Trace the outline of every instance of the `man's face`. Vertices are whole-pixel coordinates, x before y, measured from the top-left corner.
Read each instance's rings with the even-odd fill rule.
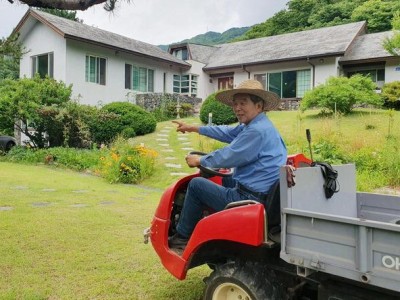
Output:
[[[262,113],[262,103],[258,103],[254,104],[251,100],[249,95],[247,94],[236,94],[233,99],[233,109],[240,123],[246,124],[246,125],[252,121],[261,111]]]

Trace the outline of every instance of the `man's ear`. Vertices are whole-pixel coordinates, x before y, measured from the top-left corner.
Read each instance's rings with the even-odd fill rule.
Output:
[[[257,102],[256,105],[257,109],[261,110],[259,111],[262,112],[264,108],[264,103],[262,102]]]

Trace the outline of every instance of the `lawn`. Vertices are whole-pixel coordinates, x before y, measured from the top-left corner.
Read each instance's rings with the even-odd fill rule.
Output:
[[[189,272],[189,280],[181,282],[173,278],[161,265],[158,258],[150,245],[143,244],[142,232],[144,228],[149,226],[152,216],[162,192],[160,189],[141,186],[109,184],[101,178],[78,173],[41,166],[18,165],[2,162],[0,166],[0,299],[199,299],[202,293],[203,285],[202,279],[209,273],[208,267],[199,268]]]
[[[190,149],[205,151],[210,151],[222,145],[193,134],[182,134],[175,132],[172,122],[160,122],[155,133],[133,139],[134,144],[143,144],[158,151],[155,174],[138,185],[109,184],[103,178],[44,165],[38,166],[0,162],[0,235],[2,239],[0,245],[0,299],[200,299],[204,286],[202,279],[211,272],[206,266],[190,270],[186,281],[178,281],[163,268],[151,245],[143,244],[142,230],[149,226],[155,209],[165,187],[181,177],[180,173],[189,173],[197,171],[186,167],[184,157]],[[400,147],[400,112],[389,115],[386,111],[360,110],[347,117],[318,117],[315,111],[302,114],[295,112],[269,112],[270,118],[282,134],[290,153],[303,152],[309,157],[305,129],[310,127],[313,137],[313,144],[318,146],[326,140],[337,146],[339,152],[350,156],[364,149],[379,151],[390,142],[396,156]],[[383,186],[388,182],[382,174],[371,169],[360,173],[359,188],[366,190]],[[198,119],[192,118],[185,121],[196,123]]]

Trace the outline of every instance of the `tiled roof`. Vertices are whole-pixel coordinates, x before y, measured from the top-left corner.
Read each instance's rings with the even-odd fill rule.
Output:
[[[334,55],[343,55],[358,34],[364,33],[365,29],[366,23],[363,21],[354,23],[298,32],[279,35],[219,45],[219,49],[210,57],[209,63],[205,66],[204,70],[238,66],[248,64],[255,64],[315,57]]]
[[[139,41],[120,35],[74,21],[56,16],[51,14],[36,10],[30,9],[28,13],[37,19],[47,24],[65,37],[79,39],[113,47],[118,49],[127,51],[169,62],[190,68],[191,65],[177,58],[162,50],[157,46]]]
[[[214,52],[218,50],[218,47],[213,46],[209,46],[197,44],[188,44],[189,50],[191,55],[191,59],[200,62],[207,64],[208,63],[211,56],[212,56]]]
[[[345,62],[361,60],[375,59],[380,58],[391,57],[392,55],[385,50],[382,45],[384,40],[392,35],[392,31],[383,32],[363,35],[357,37],[354,42],[351,48],[346,52],[345,56],[341,57],[340,62]]]

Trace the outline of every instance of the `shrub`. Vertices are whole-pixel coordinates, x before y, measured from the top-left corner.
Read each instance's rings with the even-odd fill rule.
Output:
[[[396,81],[389,83],[385,84],[382,88],[382,97],[384,98],[385,102],[385,106],[396,109],[396,110],[400,110],[400,81]]]
[[[329,77],[326,83],[318,86],[313,90],[307,92],[301,102],[301,108],[303,111],[309,108],[313,108],[315,107],[325,109],[332,112],[337,112],[346,114],[351,112],[355,104],[367,104],[379,106],[383,104],[382,97],[375,92],[375,83],[368,77],[357,74],[349,78],[345,77]]]
[[[135,146],[129,145],[124,139],[118,139],[112,146],[111,151],[103,152],[105,154],[100,157],[101,165],[98,171],[100,175],[104,177],[111,183],[128,183],[135,184],[150,176],[154,170],[155,159],[157,155],[155,151],[142,146]]]
[[[3,159],[8,161],[35,164],[50,164],[56,166],[64,167],[78,171],[89,170],[94,170],[98,163],[100,155],[101,155],[99,150],[78,149],[57,147],[45,149],[34,149],[22,147],[13,147]]]
[[[101,112],[98,116],[101,119],[91,124],[96,143],[110,143],[118,134],[127,135],[127,137],[132,137],[136,135],[142,135],[150,133],[154,131],[156,127],[156,120],[153,115],[147,112],[138,106],[128,102],[113,102],[102,107]]]
[[[17,127],[26,134],[37,147],[42,148],[46,146],[47,142],[46,133],[50,135],[49,141],[60,141],[59,137],[51,136],[61,131],[60,125],[57,121],[57,117],[66,104],[70,99],[72,87],[47,77],[42,80],[38,75],[33,78],[23,78],[19,80],[4,80],[0,86],[0,111],[2,112],[0,118],[0,128],[9,133],[13,129],[14,121],[19,120]],[[30,124],[34,126],[35,132],[28,131]]]
[[[215,97],[216,93],[213,93],[207,97],[201,107],[200,114],[200,120],[207,125],[209,113],[212,113],[212,120],[213,124],[219,125],[226,124],[231,124],[237,122],[237,118],[233,111],[233,109],[229,106],[217,101]]]

